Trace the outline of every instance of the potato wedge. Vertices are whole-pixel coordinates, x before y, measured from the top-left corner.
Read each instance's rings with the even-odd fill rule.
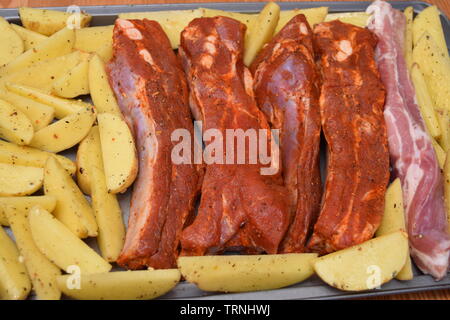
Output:
[[[103,26],[89,27],[75,30],[75,39],[76,37],[74,48],[80,50],[87,52],[95,53],[99,55],[105,63],[112,58],[112,47],[113,25],[108,26]]]
[[[11,28],[20,36],[23,41],[24,46],[24,50],[28,50],[36,47],[41,43],[47,39],[48,37],[36,32],[27,29],[23,27],[16,24],[10,24]]]
[[[6,86],[8,90],[15,93],[41,103],[51,106],[54,110],[56,118],[61,119],[75,113],[80,111],[85,108],[92,107],[90,104],[80,101],[76,100],[72,100],[60,98],[54,96],[46,93],[41,90],[30,87],[24,85],[20,85],[11,83],[7,83]]]
[[[53,120],[54,116],[54,109],[47,105],[42,104],[31,99],[23,97],[15,93],[6,90],[0,93],[0,98],[3,100],[8,102],[12,105],[17,108],[24,113],[31,122],[35,131],[41,129],[49,124]]]
[[[405,264],[408,254],[408,238],[406,233],[402,231],[396,231],[370,240],[358,245],[323,256],[314,261],[314,269],[317,275],[325,282],[331,286],[344,291],[360,291],[373,289],[389,281],[398,274]]]
[[[299,14],[304,14],[309,24],[312,28],[317,24],[323,22],[328,13],[328,7],[316,7],[318,8],[298,9],[288,10],[284,10],[280,12],[279,20],[277,26],[275,30],[275,34],[279,32],[293,17]]]
[[[404,50],[405,60],[409,71],[411,72],[411,68],[413,63],[412,55],[413,43],[413,20],[414,10],[412,6],[408,6],[410,7],[405,8],[404,13],[406,20],[405,38],[404,43]]]
[[[446,154],[443,148],[433,139],[431,139],[432,144],[436,154],[437,160],[441,169],[441,171],[444,167],[445,162],[446,158]]]
[[[2,46],[0,46],[0,65],[5,65],[7,64],[23,53],[24,49],[24,45],[23,41],[17,33],[11,27],[9,23],[2,17],[0,17],[0,43],[2,43]]]
[[[69,98],[73,98],[85,94],[89,94],[89,82],[88,77],[89,63],[88,59],[83,60],[66,74],[59,78],[54,81],[52,85],[52,93],[60,97]]]
[[[446,205],[447,213],[448,229],[450,234],[450,149],[447,153],[445,162],[443,170],[444,186],[444,196]]]
[[[31,283],[29,278],[23,261],[20,257],[19,252],[13,241],[9,237],[1,226],[0,229],[0,300],[21,300],[26,299],[31,289]]]
[[[327,14],[324,20],[326,22],[334,20],[338,20],[344,23],[352,24],[363,28],[366,27],[370,15],[364,12],[344,12],[342,13],[337,13]]]
[[[177,263],[182,275],[188,281],[195,284],[201,289],[207,291],[234,292],[239,292],[265,290],[275,289],[287,286],[303,281],[313,274],[313,261],[317,258],[317,254],[309,253],[303,253],[301,254],[252,255],[254,256],[239,255],[186,257],[179,257]]]
[[[435,41],[437,45],[443,53],[447,59],[449,58],[448,53],[448,49],[446,43],[445,36],[442,27],[440,17],[440,13],[437,7],[433,5],[426,8],[417,15],[413,22],[413,37],[414,45],[415,47],[425,33],[428,33]]]
[[[54,196],[57,200],[56,208],[53,213],[55,217],[68,227],[67,228],[80,238],[84,238],[88,236],[97,236],[97,224],[95,220],[93,210],[84,196],[72,178],[62,167],[55,158],[49,157],[45,166],[44,179],[44,191],[46,195]]]
[[[66,117],[36,132],[35,133],[33,138],[29,145],[42,150],[53,152],[59,152],[72,147],[81,141],[86,136],[93,124],[96,118],[95,110],[89,107]]]
[[[427,85],[423,77],[422,73],[418,64],[413,64],[410,70],[411,79],[414,85],[416,96],[419,106],[422,117],[423,118],[428,132],[432,138],[436,139],[441,136],[441,131],[440,127],[431,98],[429,94]]]
[[[111,265],[99,256],[96,252],[80,239],[73,234],[65,225],[45,210],[38,206],[34,206],[30,211],[28,216],[32,237],[36,245],[43,254],[51,261],[61,269],[66,271],[69,266],[78,266],[82,277],[86,274],[107,272],[111,269]]]
[[[111,88],[108,80],[108,76],[105,69],[105,65],[98,55],[94,55],[89,63],[89,73],[88,71],[89,86],[91,93],[91,97],[94,104],[98,113],[103,113],[105,112],[115,114],[121,116],[122,114],[116,100],[114,93]]]
[[[108,193],[105,175],[102,168],[100,168],[93,166],[90,171],[91,175],[92,205],[95,213],[95,217],[98,225],[98,236],[97,240],[103,258],[109,262],[113,262],[117,260],[123,247],[125,238],[125,228],[122,216],[121,208],[115,194]]]
[[[437,109],[436,107],[437,120],[438,120],[441,131],[441,135],[437,140],[444,151],[449,150],[450,148],[450,110],[444,109]]]
[[[103,168],[103,161],[102,157],[98,126],[93,126],[87,136],[83,139],[79,145],[77,152],[77,157],[76,161],[77,165],[77,183],[81,190],[86,194],[91,195],[91,167],[94,166],[99,168]]]
[[[28,50],[7,64],[7,65],[0,68],[0,76],[2,76],[13,73],[37,63],[50,59],[69,54],[72,50],[75,39],[74,31],[64,28],[35,47]]]
[[[119,18],[124,19],[144,19],[144,18],[156,21],[160,24],[162,28],[168,37],[172,46],[174,49],[178,48],[180,41],[180,34],[185,27],[194,19],[202,17],[202,11],[199,9],[195,9],[193,10],[176,10],[164,11],[142,12],[137,12],[123,13],[119,14]]]
[[[98,120],[101,144],[103,161],[106,177],[108,192],[113,193],[117,193],[124,192],[133,182],[137,175],[138,163],[136,150],[133,137],[129,128],[125,121],[119,116],[107,113],[98,114]]]
[[[66,28],[69,19],[73,15],[72,13],[60,11],[43,9],[24,7],[20,7],[19,12],[20,18],[23,26],[28,29],[39,33],[44,35],[49,36],[53,34],[62,29]],[[79,20],[81,28],[87,26],[90,22],[92,18],[91,16],[85,13],[81,12]]]
[[[0,163],[0,197],[17,196],[24,196],[29,195],[35,192],[41,188],[43,181],[43,169],[41,168],[32,167]]]
[[[450,60],[437,45],[432,37],[429,33],[425,32],[421,39],[415,44],[413,51],[413,62],[418,64],[423,74],[428,87],[429,92],[434,105],[437,110],[450,110]]]
[[[5,226],[9,226],[8,218],[7,220],[6,215],[6,208],[11,206],[11,209],[17,210],[23,212],[28,212],[30,208],[36,205],[41,205],[46,211],[52,212],[56,205],[56,198],[52,196],[32,196],[28,197],[24,196],[25,197],[0,197],[0,224]]]
[[[167,269],[163,270],[151,270],[129,271],[114,272],[99,274],[85,275],[81,277],[79,290],[75,288],[71,289],[69,283],[71,282],[70,275],[59,276],[57,280],[59,289],[65,294],[70,297],[81,300],[146,300],[155,298],[168,292],[177,285],[180,279],[180,272],[176,269]]]
[[[249,33],[253,23],[256,19],[257,18],[257,14],[250,13],[246,13],[232,12],[214,9],[204,8],[199,8],[202,12],[202,17],[210,17],[223,16],[232,18],[239,21],[247,26],[247,31],[245,32]]]
[[[25,145],[30,143],[33,138],[34,132],[33,126],[29,118],[21,111],[18,108],[3,100],[0,100],[0,138],[10,141],[19,145]]]
[[[400,179],[396,178],[391,184],[386,191],[385,200],[385,206],[383,218],[381,224],[376,232],[377,237],[397,231],[402,231],[406,232],[405,216],[404,209],[402,190]],[[405,265],[395,277],[397,280],[409,280],[413,278],[413,274],[411,260],[409,256],[409,247]]]
[[[0,140],[0,163],[5,163],[13,165],[18,165],[42,168],[44,168],[45,164],[47,160],[50,156],[54,156],[69,174],[73,175],[76,171],[76,167],[75,163],[71,160],[63,156],[54,154],[49,152],[41,151],[41,150],[26,146],[20,146]]]
[[[36,294],[38,299],[43,300],[59,300],[62,292],[57,288],[56,277],[61,274],[60,269],[55,265],[45,256],[41,253],[35,244],[31,234],[28,218],[29,209],[21,203],[20,206],[7,206],[5,211],[12,230],[20,253],[23,258],[29,276],[33,285],[33,289]],[[46,205],[45,201],[28,201],[32,205],[39,202]],[[52,197],[45,196],[47,199],[52,199],[55,204],[56,200]],[[42,200],[44,197],[40,197]]]

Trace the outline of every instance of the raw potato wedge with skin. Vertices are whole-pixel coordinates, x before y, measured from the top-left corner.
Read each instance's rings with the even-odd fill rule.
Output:
[[[328,7],[319,7],[317,8],[302,9],[284,10],[280,12],[279,20],[277,26],[275,30],[275,34],[279,32],[293,17],[299,14],[304,14],[311,28],[316,24],[323,22],[328,13]]]
[[[55,157],[68,173],[72,175],[76,172],[76,166],[74,162],[68,158],[63,156],[26,146],[20,146],[0,140],[0,163],[5,163],[15,165],[29,166],[33,167],[44,168],[47,159],[51,156]]]
[[[112,25],[108,26],[100,26],[84,28],[75,30],[75,39],[76,37],[74,48],[80,50],[87,52],[96,53],[106,62],[112,57],[112,42],[113,26]]]
[[[47,39],[48,37],[36,32],[27,29],[23,27],[16,24],[10,24],[11,28],[20,36],[23,41],[25,51],[34,48]]]
[[[60,98],[46,93],[38,89],[33,88],[28,86],[15,84],[11,83],[7,83],[6,86],[8,90],[24,97],[26,97],[41,103],[51,106],[54,110],[56,118],[61,119],[88,107],[93,108],[90,104],[77,100],[72,100]]]
[[[36,245],[43,254],[51,261],[61,269],[67,271],[67,268],[74,265],[79,267],[81,278],[85,275],[95,273],[101,273],[110,271],[111,265],[99,256],[96,252],[80,239],[75,236],[69,229],[52,215],[38,206],[34,206],[30,211],[28,216],[32,237]]]
[[[338,289],[346,291],[363,291],[375,288],[389,281],[398,274],[405,264],[408,254],[408,238],[406,233],[402,231],[398,231],[386,235],[369,240],[361,244],[323,256],[315,260],[314,265],[314,269],[317,275],[325,282],[329,285]]]
[[[44,255],[40,251],[35,244],[31,234],[28,218],[29,209],[26,209],[22,206],[6,206],[5,210],[18,247],[21,255],[23,256],[25,265],[32,282],[34,291],[39,300],[60,300],[61,292],[57,287],[56,277],[61,274],[60,269],[55,265]],[[38,202],[41,204],[47,204],[43,201]],[[29,204],[34,203],[31,200]],[[37,205],[38,201],[34,201]]]
[[[269,2],[262,10],[257,17],[253,23],[251,32],[246,38],[245,42],[244,63],[247,66],[251,66],[250,65],[264,44],[271,40],[278,23],[280,12],[280,8],[277,4],[273,2]]]
[[[450,110],[444,109],[436,109],[437,118],[440,126],[441,131],[441,135],[438,140],[437,140],[444,151],[450,149]]]
[[[0,163],[0,197],[13,196],[24,196],[32,194],[41,188],[43,181],[43,176],[44,170],[40,168]]]
[[[324,20],[326,22],[334,20],[338,20],[344,23],[347,23],[355,25],[364,28],[367,24],[368,19],[370,15],[364,12],[346,12],[342,13],[337,13],[327,14],[327,15]]]
[[[210,17],[223,16],[232,18],[239,21],[247,26],[247,28],[246,32],[249,33],[250,31],[251,26],[256,19],[257,15],[257,14],[242,13],[236,12],[232,12],[214,9],[204,8],[200,8],[200,9],[202,13],[202,17]]]
[[[180,281],[180,272],[176,269],[166,269],[162,270],[150,270],[128,271],[114,272],[99,274],[86,275],[81,277],[80,289],[68,289],[67,284],[70,280],[68,275],[59,276],[57,279],[59,289],[66,295],[73,298],[81,300],[146,300],[155,298],[169,292]]]
[[[52,93],[60,97],[67,98],[73,98],[85,94],[89,94],[89,83],[88,79],[89,61],[88,59],[83,60],[66,74],[63,76],[55,80],[52,87]]]
[[[22,111],[12,105],[4,100],[0,100],[0,138],[1,138],[19,145],[25,145],[30,143],[34,135],[34,131],[33,126],[31,122]]]
[[[234,292],[240,292],[264,290],[276,289],[291,285],[302,281],[311,276],[314,272],[312,263],[317,258],[317,254],[309,253],[295,254],[255,255],[251,256],[247,255],[240,255],[184,257],[178,257],[178,267],[186,280],[197,285],[201,289],[207,291]]]
[[[56,198],[52,196],[45,195],[43,196],[35,196],[11,197],[0,197],[0,224],[5,226],[9,226],[8,218],[7,220],[6,215],[6,208],[9,207],[20,212],[28,212],[34,205],[39,205],[49,212],[53,211],[56,205]]]
[[[2,17],[0,17],[0,42],[3,46],[0,46],[0,66],[7,64],[23,53],[24,49],[24,45],[23,41],[19,35],[12,29],[9,23]]]
[[[47,39],[34,48],[28,50],[0,69],[0,77],[26,68],[33,64],[68,54],[72,51],[75,38],[74,31],[65,28]]]
[[[31,146],[43,150],[53,152],[59,152],[71,148],[82,140],[88,133],[96,118],[95,110],[92,108],[85,108],[54,123],[36,132],[32,140],[29,144]]]
[[[76,22],[72,13],[61,11],[34,8],[22,7],[19,11],[20,18],[23,26],[28,29],[44,35],[49,36],[64,28],[69,24]],[[86,13],[80,12],[79,27],[83,27],[88,26],[92,18],[92,17]]]
[[[447,153],[445,162],[443,170],[444,186],[444,193],[445,201],[447,212],[448,229],[450,233],[450,149]]]
[[[41,129],[49,124],[53,120],[54,116],[54,109],[49,106],[24,97],[12,92],[6,90],[0,93],[0,98],[8,102],[17,108],[21,111],[28,117],[32,124],[35,131]]]
[[[81,238],[85,238],[89,236],[97,236],[97,225],[95,219],[93,210],[84,196],[72,178],[52,156],[47,161],[45,168],[44,179],[44,191],[46,195],[50,195],[56,197],[57,201],[56,207],[53,213],[55,217],[68,227],[75,235]]]
[[[26,270],[23,260],[19,258],[19,252],[14,243],[8,236],[1,226],[0,229],[0,300],[21,300],[26,299],[31,289],[31,283]]]
[[[78,185],[82,191],[86,194],[91,195],[91,167],[95,166],[99,168],[103,168],[103,161],[101,152],[101,148],[99,136],[99,131],[98,126],[93,126],[88,134],[81,142],[78,147],[77,154],[77,181]]]
[[[397,177],[391,184],[386,191],[385,200],[385,208],[383,218],[379,228],[376,232],[377,237],[397,231],[406,231],[404,208],[402,190],[400,181]],[[401,270],[396,276],[395,278],[399,280],[409,280],[413,279],[413,274],[411,260],[409,256],[409,248],[408,251],[408,255],[405,264]]]
[[[120,193],[125,191],[133,182],[137,175],[138,167],[137,153],[133,137],[129,128],[125,121],[119,116],[107,113],[98,114],[98,120],[103,160],[108,190],[108,192],[115,193]]]
[[[105,66],[103,62],[98,55],[94,55],[91,59],[89,63],[89,70],[88,75],[90,91],[91,91],[91,96],[93,103],[96,107],[97,113],[109,113],[121,116],[122,114],[116,100],[114,93],[111,88],[108,80],[108,76],[105,70]]]
[[[435,151],[438,162],[441,169],[441,171],[444,167],[444,166],[446,159],[446,154],[442,147],[433,139],[431,139],[432,144]]]

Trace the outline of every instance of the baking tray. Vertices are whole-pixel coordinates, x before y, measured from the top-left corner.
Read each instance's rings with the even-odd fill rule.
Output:
[[[173,290],[158,299],[181,299],[204,300],[218,299],[225,300],[238,300],[242,299],[249,300],[255,299],[266,300],[322,299],[343,299],[369,297],[381,295],[407,293],[450,288],[450,277],[446,276],[443,280],[437,282],[430,276],[422,274],[418,269],[414,267],[415,276],[413,280],[401,282],[395,279],[377,289],[369,291],[353,293],[340,291],[329,286],[315,276],[301,283],[288,287],[276,290],[229,294],[206,292],[199,289],[194,285],[186,282],[181,283]],[[80,6],[80,8],[93,16],[91,26],[97,26],[113,24],[119,13],[130,12],[194,9],[201,7],[248,13],[259,12],[266,3],[228,3],[194,3],[172,4],[128,5],[96,6]],[[350,2],[336,1],[332,2],[321,1],[317,2],[278,2],[282,10],[288,10],[296,8],[307,8],[327,6],[330,13],[339,12],[364,11],[371,2],[366,1],[356,2]],[[416,14],[431,5],[425,2],[417,1],[395,1],[391,3],[394,8],[402,10],[409,6],[413,7]],[[18,9],[0,9],[0,16],[4,17],[11,22],[20,23]],[[126,220],[128,219],[130,191],[118,197]],[[450,48],[450,20],[442,13],[441,19],[447,43]],[[96,249],[96,239],[89,239],[87,243]],[[68,150],[64,154],[73,159],[75,151]],[[46,7],[50,9],[65,11],[67,7]]]

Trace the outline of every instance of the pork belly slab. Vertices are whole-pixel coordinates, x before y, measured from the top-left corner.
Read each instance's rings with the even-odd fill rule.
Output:
[[[118,264],[126,268],[135,269],[146,267],[161,268],[176,268],[176,261],[179,251],[179,243],[183,226],[192,212],[199,186],[201,175],[195,166],[190,164],[174,164],[171,159],[171,153],[174,142],[170,141],[173,130],[182,128],[187,129],[193,136],[193,125],[188,103],[188,87],[180,64],[170,45],[169,40],[157,22],[148,20],[129,20],[117,19],[114,27],[113,40],[114,57],[108,66],[109,78],[123,114],[135,136],[139,158],[139,172],[133,188],[127,234],[124,247],[118,260]]]
[[[280,175],[261,175],[260,164],[249,164],[247,160],[245,164],[208,164],[202,187],[202,194],[197,216],[192,224],[183,231],[182,240],[182,254],[191,255],[213,254],[229,250],[237,250],[248,253],[264,252],[276,253],[288,226],[288,206],[286,202],[287,195],[282,183]],[[245,25],[235,20],[224,17],[199,18],[192,21],[182,33],[179,51],[190,88],[190,100],[194,115],[203,122],[203,130],[216,129],[225,137],[227,129],[241,129],[245,131],[249,129],[269,129],[268,123],[263,113],[258,109],[253,96],[253,84],[252,77],[242,60],[245,30]],[[207,148],[211,142],[205,142]]]
[[[291,19],[286,25],[263,49],[252,64],[251,69],[255,79],[254,88],[257,103],[268,119],[272,128],[280,129],[281,152],[284,183],[289,192],[291,217],[291,224],[280,248],[280,252],[305,252],[305,244],[314,223],[320,210],[321,192],[321,182],[319,162],[319,152],[321,125],[319,103],[320,85],[319,76],[314,59],[313,42],[313,33],[304,15],[300,14]]]
[[[402,12],[394,9],[386,1],[376,1],[366,10],[373,15],[367,27],[377,34],[379,41],[376,51],[376,57],[382,80],[387,88],[387,95],[384,116],[386,121],[391,161],[395,175],[400,178],[402,184],[407,227],[408,231],[411,254],[417,266],[425,273],[431,274],[437,279],[441,279],[447,273],[450,250],[450,240],[447,230],[447,224],[443,194],[443,179],[431,141],[425,129],[425,125],[416,102],[414,89],[409,78],[407,69],[403,54],[403,48],[405,25],[405,18]]]
[[[389,158],[386,128],[383,115],[385,92],[375,61],[374,54],[377,38],[371,31],[338,21],[332,21],[317,25],[314,30],[314,40],[315,48],[319,56],[323,80],[320,99],[320,110],[323,131],[328,144],[327,175],[322,207],[309,244],[309,248],[320,253],[328,253],[354,245],[370,239],[380,224],[384,208],[384,197],[389,178]]]

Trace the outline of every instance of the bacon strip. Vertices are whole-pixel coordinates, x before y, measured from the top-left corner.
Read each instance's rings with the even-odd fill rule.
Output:
[[[403,48],[405,25],[405,18],[402,12],[393,9],[389,3],[382,1],[376,1],[366,9],[372,15],[368,28],[374,31],[380,39],[376,51],[376,57],[382,80],[387,88],[387,95],[384,115],[387,126],[390,155],[394,173],[402,182],[406,219],[412,256],[417,266],[425,273],[433,275],[437,280],[445,276],[448,268],[450,251],[450,238],[447,232],[447,224],[443,194],[443,179],[431,141],[425,129],[424,123],[415,99],[415,92],[410,80],[403,54]]]

